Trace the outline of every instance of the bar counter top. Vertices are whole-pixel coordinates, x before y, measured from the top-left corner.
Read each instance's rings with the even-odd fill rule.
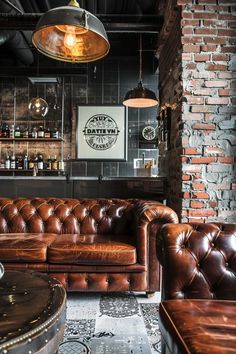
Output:
[[[68,178],[69,177],[65,175],[63,176],[0,176],[0,180],[96,180],[100,181],[119,180],[123,180],[127,181],[131,180],[144,181],[164,180],[167,179],[163,176],[142,177],[130,176],[123,176],[119,177],[113,176],[71,176]]]

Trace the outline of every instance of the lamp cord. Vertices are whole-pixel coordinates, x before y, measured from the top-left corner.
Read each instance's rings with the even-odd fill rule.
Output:
[[[139,48],[140,55],[140,59],[139,57],[140,61],[140,66],[139,70],[140,74],[139,81],[143,82],[142,81],[142,35],[140,32],[140,50]]]

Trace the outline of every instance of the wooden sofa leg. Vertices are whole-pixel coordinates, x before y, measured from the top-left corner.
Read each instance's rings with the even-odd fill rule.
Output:
[[[155,294],[155,292],[146,292],[146,297],[149,298],[153,297]]]

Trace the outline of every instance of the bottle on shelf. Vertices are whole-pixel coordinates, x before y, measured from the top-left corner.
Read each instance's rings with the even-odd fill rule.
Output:
[[[23,162],[23,168],[24,170],[28,170],[29,168],[29,162],[27,154],[25,154]]]
[[[63,159],[62,159],[58,161],[58,168],[60,171],[64,171],[64,163]]]
[[[36,127],[33,127],[32,135],[32,139],[33,138],[37,139],[38,137],[38,132]]]
[[[9,138],[10,136],[10,131],[9,126],[10,125],[6,124],[4,129],[3,132],[3,137],[5,138]]]
[[[51,170],[52,168],[52,160],[49,154],[46,165],[46,167],[47,170]]]
[[[16,167],[16,160],[14,155],[13,154],[10,158],[10,167],[11,169],[15,169]]]
[[[5,167],[6,169],[10,169],[11,167],[11,163],[9,155],[7,155],[6,158],[5,163]]]
[[[20,128],[18,125],[15,129],[14,133],[14,137],[16,138],[20,138],[21,137],[21,133]]]
[[[47,138],[51,138],[51,131],[49,127],[46,129],[45,128],[44,137]]]
[[[28,167],[30,170],[34,168],[34,159],[32,156],[29,160],[28,165]]]
[[[58,168],[58,163],[56,155],[55,156],[52,160],[52,170],[57,170]]]
[[[44,138],[44,131],[43,126],[40,126],[37,133],[38,133],[38,136],[36,137],[40,138]]]
[[[24,162],[23,157],[22,155],[19,155],[16,160],[17,161],[16,165],[16,169],[21,170],[23,170],[23,160]]]
[[[29,136],[29,132],[27,126],[23,131],[23,138],[26,138],[26,140]]]
[[[52,138],[58,139],[59,137],[59,132],[57,127],[55,127],[52,133]]]
[[[13,138],[15,137],[15,131],[14,124],[12,124],[10,130],[10,136],[8,137]]]
[[[37,164],[38,170],[43,170],[44,168],[43,156],[44,155],[40,154],[38,156]]]

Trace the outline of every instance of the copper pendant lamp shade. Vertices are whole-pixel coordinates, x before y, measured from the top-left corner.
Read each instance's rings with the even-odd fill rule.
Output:
[[[47,56],[57,60],[69,62],[90,62],[98,60],[108,54],[110,47],[104,27],[98,18],[86,10],[80,8],[76,0],[72,0],[67,6],[58,7],[50,10],[41,17],[32,36],[32,41],[37,50]]]
[[[140,80],[137,86],[131,90],[127,92],[123,101],[123,105],[130,107],[139,108],[152,107],[158,105],[159,102],[154,92],[144,87],[142,81],[142,38],[140,34]]]

